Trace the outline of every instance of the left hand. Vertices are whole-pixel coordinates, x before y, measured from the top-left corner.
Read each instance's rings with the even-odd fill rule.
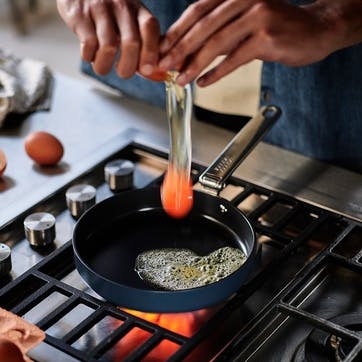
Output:
[[[134,75],[138,70],[146,75],[152,74],[158,61],[160,32],[158,20],[153,16],[140,0],[56,0],[59,13],[66,24],[79,38],[82,59],[92,63],[93,70],[100,75],[105,75],[111,71],[114,63],[117,60],[116,69],[118,75],[123,78],[128,78]],[[118,51],[121,57],[116,60]]]

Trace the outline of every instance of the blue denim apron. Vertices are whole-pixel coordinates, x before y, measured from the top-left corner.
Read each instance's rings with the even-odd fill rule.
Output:
[[[262,74],[261,104],[275,104],[281,107],[283,114],[281,118],[266,136],[266,141],[323,161],[362,172],[362,44],[344,49],[334,53],[322,61],[304,67],[288,67],[273,63],[264,63]]]

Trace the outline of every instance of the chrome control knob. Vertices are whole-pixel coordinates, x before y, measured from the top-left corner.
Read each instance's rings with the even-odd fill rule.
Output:
[[[73,217],[78,218],[88,209],[96,203],[96,190],[93,186],[86,184],[80,184],[70,187],[66,192],[66,203],[68,208],[70,212]]]
[[[106,164],[104,169],[105,179],[108,184],[111,191],[117,192],[131,188],[133,186],[133,182],[134,168],[135,168],[134,163],[128,160],[117,159],[109,162]]]
[[[55,218],[52,214],[45,212],[38,212],[30,215],[25,218],[24,223],[25,235],[30,244],[34,246],[45,246],[50,244],[54,242],[56,232],[55,231]]]
[[[9,274],[12,268],[11,254],[11,250],[6,244],[0,243],[0,277],[3,277]]]

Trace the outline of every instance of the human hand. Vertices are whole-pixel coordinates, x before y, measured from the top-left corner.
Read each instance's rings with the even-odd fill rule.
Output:
[[[119,50],[121,54],[116,67],[117,72],[120,77],[126,78],[130,77],[138,70],[146,76],[152,73],[158,61],[160,32],[158,20],[143,6],[139,0],[57,0],[58,11],[66,24],[79,38],[81,56],[85,61],[92,62],[93,69],[97,74],[104,75],[111,70]]]
[[[343,11],[347,9],[345,4],[349,3],[349,14],[358,8],[355,18],[361,15],[361,0],[340,0],[332,2],[325,0],[318,0],[313,4],[302,6],[294,6],[281,0],[200,0],[188,7],[179,19],[170,27],[161,43],[160,49],[164,55],[159,64],[160,69],[165,70],[171,69],[177,64],[185,64],[177,80],[180,85],[184,85],[198,77],[205,68],[219,55],[225,55],[224,60],[199,78],[197,82],[199,86],[206,86],[212,84],[238,67],[254,59],[277,62],[290,66],[300,66],[319,61],[334,51],[350,44],[352,39],[346,40],[346,21],[341,21]]]

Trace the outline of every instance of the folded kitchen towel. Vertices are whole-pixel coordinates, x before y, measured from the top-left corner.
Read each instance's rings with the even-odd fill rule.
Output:
[[[47,110],[50,108],[51,94],[53,79],[52,73],[45,63],[27,58],[21,59],[0,49],[0,128],[3,124],[3,122],[9,113],[25,113],[40,110]]]

